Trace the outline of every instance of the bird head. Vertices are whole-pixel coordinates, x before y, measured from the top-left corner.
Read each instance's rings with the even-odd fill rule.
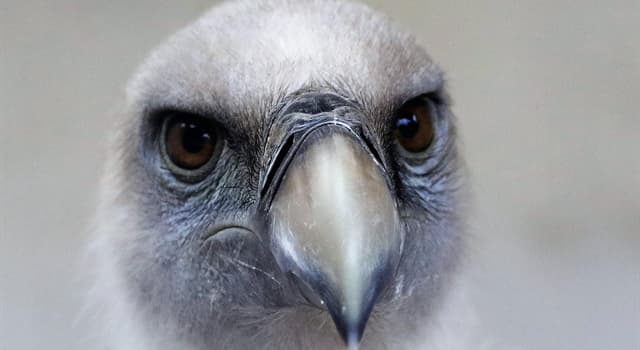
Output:
[[[442,72],[413,38],[364,5],[334,1],[287,1],[229,2],[215,8],[156,48],[128,85],[126,107],[115,131],[102,194],[101,231],[109,245],[107,259],[145,333],[179,338],[191,344],[212,345],[304,347],[321,344],[374,344],[377,332],[386,336],[384,342],[400,342],[404,331],[415,329],[432,313],[441,290],[458,259],[461,242],[459,213],[460,165],[455,146],[455,132]]]

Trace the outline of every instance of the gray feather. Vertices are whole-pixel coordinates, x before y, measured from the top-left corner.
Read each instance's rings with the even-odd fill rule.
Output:
[[[111,349],[203,349],[226,348],[251,349],[329,349],[343,347],[328,313],[293,302],[299,297],[255,234],[240,230],[211,239],[205,239],[214,227],[250,220],[249,213],[256,204],[260,173],[265,164],[266,132],[271,116],[292,97],[305,91],[330,91],[358,104],[367,118],[366,122],[385,149],[383,156],[396,175],[399,209],[406,234],[403,255],[391,286],[371,314],[361,349],[399,349],[431,344],[443,349],[455,348],[446,326],[438,326],[445,303],[445,292],[452,281],[463,247],[461,162],[456,150],[456,135],[443,74],[413,38],[381,15],[360,4],[337,1],[297,1],[275,0],[227,2],[211,10],[156,49],[138,70],[128,85],[126,105],[115,125],[102,184],[95,239],[90,251],[96,263],[91,312],[95,315],[101,346]],[[224,148],[212,173],[199,185],[187,185],[176,180],[158,156],[154,130],[154,112],[169,108],[210,115],[229,130]],[[385,132],[395,110],[409,99],[422,94],[437,96],[437,139],[429,154],[419,159],[402,153]]]

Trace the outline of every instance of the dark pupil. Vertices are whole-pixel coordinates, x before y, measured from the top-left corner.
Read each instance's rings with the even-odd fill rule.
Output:
[[[415,114],[414,115],[402,117],[397,119],[396,123],[396,127],[398,131],[403,138],[410,138],[414,137],[417,133],[419,129],[419,123]]]
[[[203,128],[196,124],[190,123],[186,123],[181,125],[183,132],[182,144],[185,150],[191,153],[199,153],[204,147],[206,143],[210,141],[210,136],[208,132]]]

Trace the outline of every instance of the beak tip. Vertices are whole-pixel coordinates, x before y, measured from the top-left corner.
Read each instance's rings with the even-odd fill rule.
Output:
[[[346,341],[345,341],[348,348],[349,349],[358,349],[362,335],[361,332],[357,331],[353,330],[355,331],[350,331],[347,335]]]
[[[360,331],[355,327],[349,327],[346,329],[340,330],[340,334],[345,344],[349,350],[354,350],[358,349],[362,335],[362,331]]]
[[[358,348],[364,332],[368,317],[363,317],[358,320],[354,321],[348,321],[344,319],[334,319],[335,324],[342,339],[349,350],[357,350]]]

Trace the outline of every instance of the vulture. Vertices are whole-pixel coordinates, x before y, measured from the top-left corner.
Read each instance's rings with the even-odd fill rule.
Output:
[[[464,307],[448,307],[464,247],[464,168],[457,149],[455,125],[443,72],[414,38],[366,5],[333,0],[245,0],[221,3],[171,37],[148,56],[127,84],[125,101],[110,136],[90,252],[94,262],[90,307],[97,348],[143,350],[274,349],[454,349],[465,327],[451,328],[468,313]]]

